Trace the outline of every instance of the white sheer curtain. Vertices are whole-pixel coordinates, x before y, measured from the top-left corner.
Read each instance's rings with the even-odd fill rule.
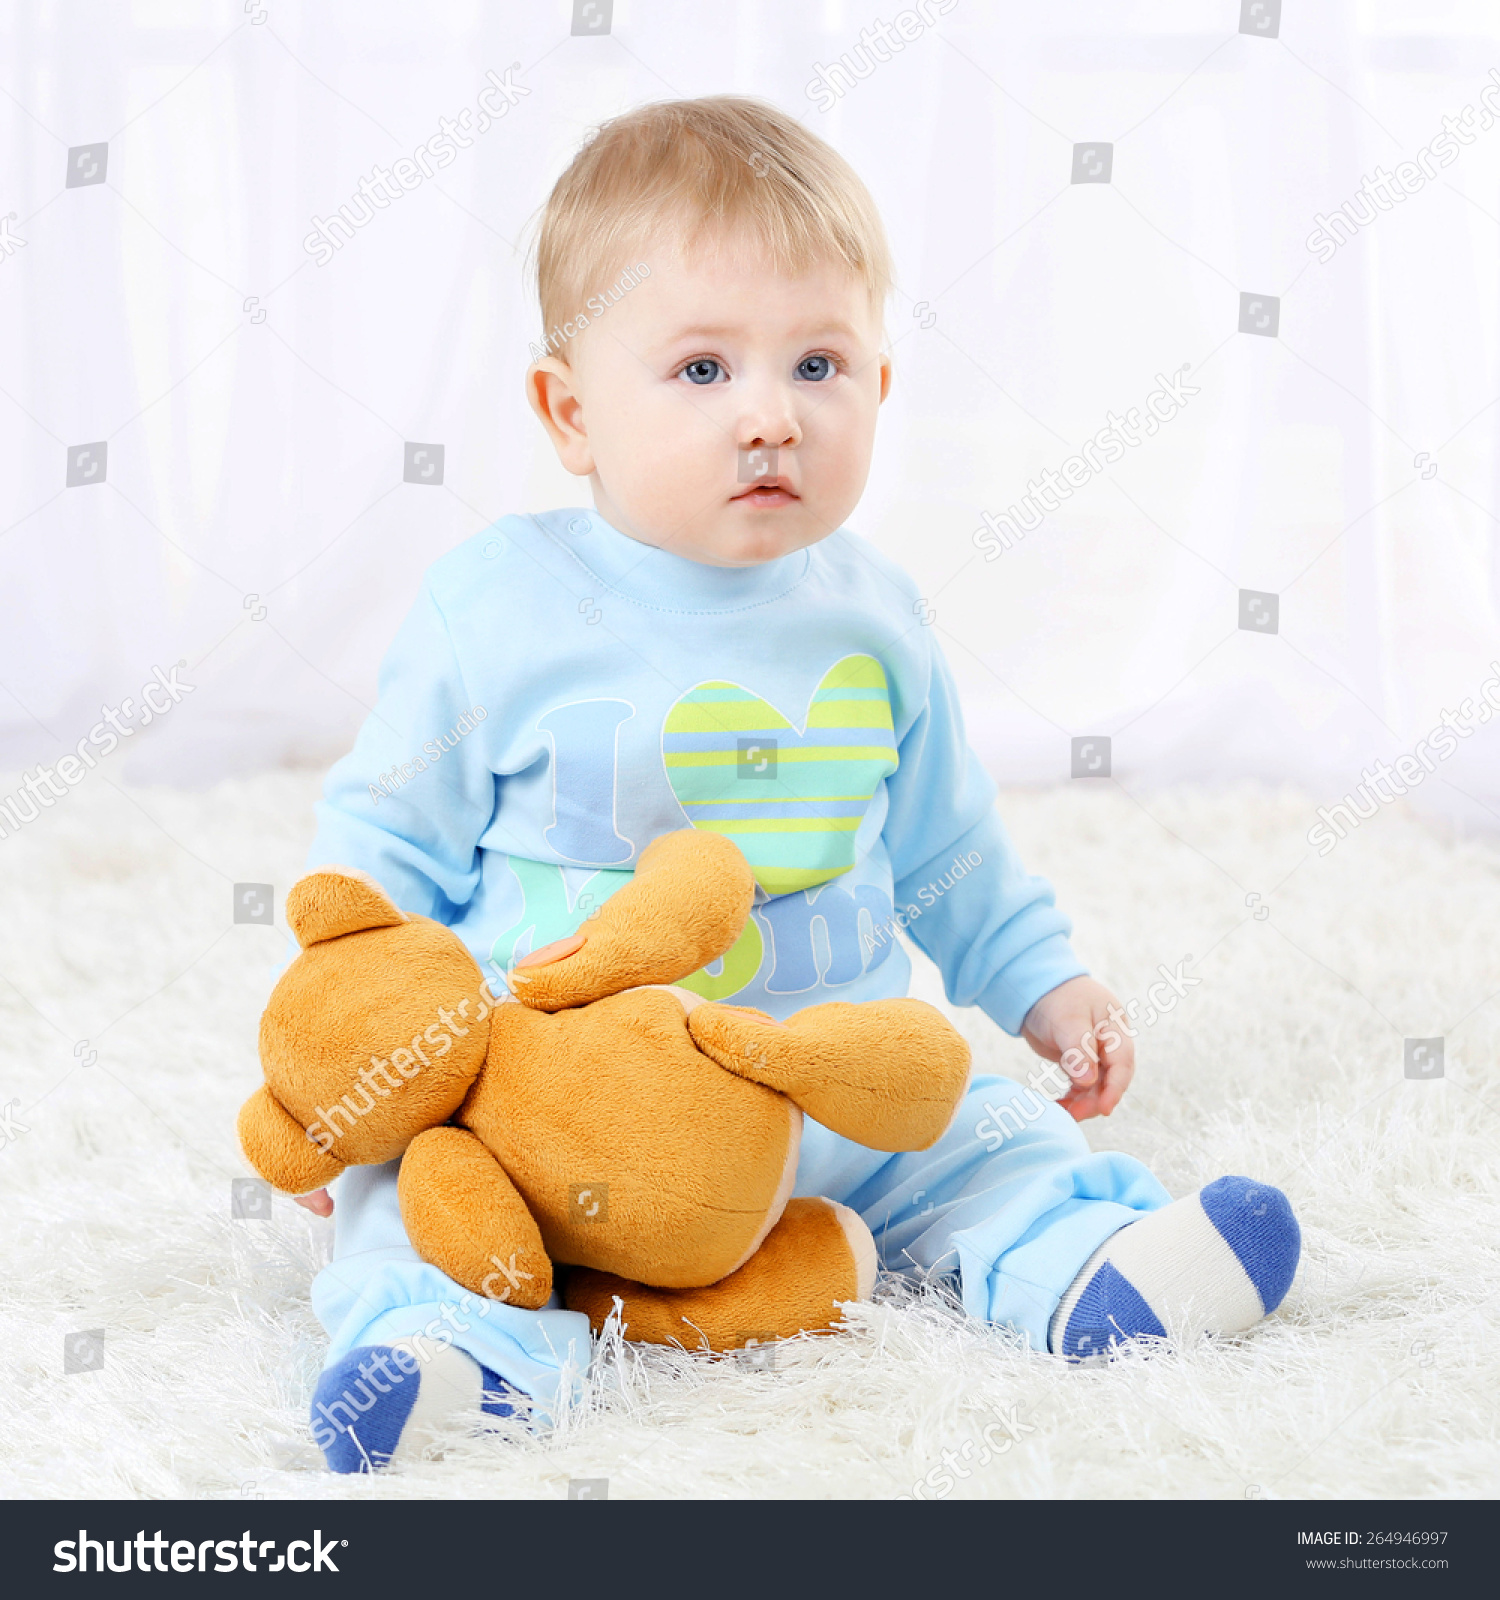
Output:
[[[519,382],[539,320],[521,281],[521,231],[590,124],[644,99],[736,90],[772,99],[839,146],[877,194],[899,258],[889,329],[898,368],[868,492],[851,523],[916,575],[964,691],[975,744],[1002,781],[1066,778],[1073,737],[1107,735],[1121,781],[1287,779],[1331,800],[1477,694],[1500,650],[1496,585],[1500,125],[1483,127],[1481,91],[1500,82],[1500,15],[1487,0],[1436,6],[1325,0],[953,5],[615,3],[609,33],[573,35],[570,4],[98,2],[0,7],[0,288],[0,762],[11,768],[54,758],[154,674],[179,662],[194,691],[129,746],[128,776],[185,785],[341,752],[373,696],[375,666],[428,561],[505,512],[580,501],[525,407]],[[1196,393],[1155,433],[1097,472],[996,560],[972,536],[1105,427],[1178,375]],[[358,193],[359,181],[454,124],[496,78],[514,85],[504,115],[317,265],[303,237]],[[1491,724],[1465,736],[1413,800],[1491,826],[1500,820],[1500,754]],[[1372,217],[1324,264],[1306,244],[1317,218],[1349,201]],[[1365,205],[1361,177],[1408,161],[1423,178],[1398,204]],[[442,483],[403,481],[406,443],[443,445]],[[1241,589],[1278,596],[1277,634],[1239,626]],[[1275,337],[1239,331],[1243,294],[1280,301]],[[1075,162],[1078,145],[1111,145],[1109,181],[1072,182]],[[1428,177],[1417,159],[1469,107],[1453,157]],[[66,488],[70,447],[103,443],[103,469]],[[807,88],[844,56],[852,70],[837,97]],[[860,34],[883,23],[902,47],[865,53]]]

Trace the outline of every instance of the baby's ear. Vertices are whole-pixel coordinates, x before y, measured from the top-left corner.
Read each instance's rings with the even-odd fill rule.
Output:
[[[329,866],[302,877],[288,893],[285,910],[287,922],[303,948],[356,931],[398,925],[408,920],[377,882],[367,874],[351,868]]]
[[[524,959],[508,976],[514,993],[526,1006],[550,1012],[587,1003],[635,986],[674,983],[728,952],[740,935],[754,899],[755,880],[747,861],[732,841],[723,835],[687,829],[658,837],[642,854],[631,882],[615,893],[575,935]]]
[[[289,1194],[304,1194],[325,1186],[342,1173],[346,1164],[326,1153],[308,1132],[275,1098],[264,1085],[244,1103],[236,1123],[243,1152],[254,1170],[275,1188]]]

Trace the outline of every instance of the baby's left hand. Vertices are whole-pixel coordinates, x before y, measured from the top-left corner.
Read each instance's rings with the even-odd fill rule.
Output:
[[[1072,1050],[1084,1058],[1067,1066],[1072,1083],[1058,1103],[1077,1120],[1110,1114],[1122,1097],[1134,1073],[1134,1042],[1111,1020],[1111,1009],[1122,1019],[1125,1011],[1111,991],[1092,977],[1080,976],[1066,981],[1036,1000],[1022,1023],[1022,1035],[1034,1051],[1045,1059],[1059,1062]]]

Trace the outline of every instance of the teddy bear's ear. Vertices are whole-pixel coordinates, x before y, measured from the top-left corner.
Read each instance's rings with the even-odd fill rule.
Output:
[[[376,881],[363,871],[332,865],[304,876],[288,892],[285,909],[288,924],[304,948],[348,933],[375,928],[400,925],[408,920]]]
[[[244,1103],[236,1123],[243,1152],[254,1170],[275,1188],[285,1193],[302,1194],[322,1188],[343,1172],[345,1163],[329,1155],[280,1103],[264,1085]]]

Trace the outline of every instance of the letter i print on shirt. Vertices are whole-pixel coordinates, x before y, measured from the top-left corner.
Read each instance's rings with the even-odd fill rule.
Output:
[[[614,866],[633,858],[635,843],[618,832],[617,823],[619,727],[636,714],[632,703],[617,699],[597,699],[569,703],[551,709],[537,722],[537,728],[549,736],[553,749],[552,766],[555,822],[545,832],[546,844],[566,861],[595,866]],[[607,768],[603,752],[608,749]]]

